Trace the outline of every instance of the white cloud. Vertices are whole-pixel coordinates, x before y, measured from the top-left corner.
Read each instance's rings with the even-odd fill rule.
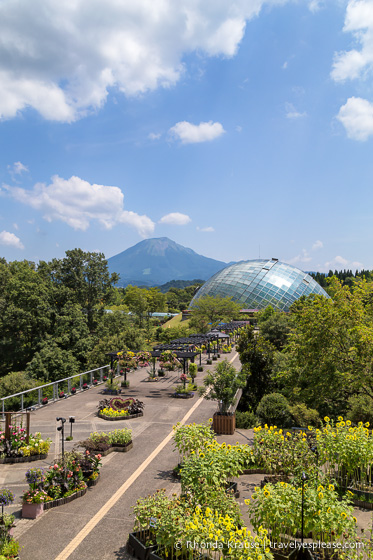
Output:
[[[323,242],[319,240],[318,240],[312,245],[312,249],[313,251],[323,248]]]
[[[323,4],[322,0],[310,0],[309,5],[309,9],[312,13],[316,13],[317,12],[322,8]]]
[[[286,103],[285,105],[286,113],[286,117],[290,119],[296,119],[301,118],[307,116],[307,113],[305,112],[302,113],[296,110],[293,104],[289,103]]]
[[[29,171],[28,167],[23,164],[19,161],[15,162],[14,163],[12,166],[8,165],[8,169],[11,174],[17,174],[21,175],[23,172],[27,172]]]
[[[361,98],[352,97],[347,100],[346,104],[341,107],[337,117],[338,120],[342,123],[346,130],[348,137],[355,140],[364,141],[368,139],[373,133],[373,104],[366,100]]]
[[[71,227],[77,230],[86,230],[92,221],[97,221],[104,227],[108,229],[119,223],[123,223],[133,226],[144,238],[154,231],[154,224],[150,218],[123,209],[124,197],[122,191],[117,187],[92,184],[74,175],[67,180],[55,175],[49,185],[42,183],[37,183],[31,191],[18,187],[2,185],[6,192],[16,200],[42,212],[44,219],[50,222],[57,220],[65,222]]]
[[[312,259],[309,255],[308,251],[306,249],[302,249],[302,252],[294,257],[290,259],[286,262],[290,263],[288,264],[305,263],[310,262]]]
[[[362,76],[363,71],[368,72],[373,69],[373,4],[371,0],[349,0],[346,11],[344,30],[346,32],[352,33],[361,46],[360,50],[353,49],[349,51],[345,51],[335,54],[333,69],[331,74],[334,81],[343,81],[347,79],[354,79]]]
[[[262,6],[282,4],[290,0],[218,0],[207,2],[203,0],[147,0],[126,1],[110,0],[75,0],[71,2],[57,2],[53,0],[18,0],[18,2],[0,2],[0,118],[11,118],[27,107],[32,107],[47,119],[64,122],[71,122],[100,107],[105,103],[109,89],[131,96],[159,88],[174,86],[184,71],[183,56],[197,50],[207,56],[234,56],[244,35],[246,22],[259,14]]]
[[[204,232],[214,232],[215,230],[212,226],[202,227],[202,228],[198,226],[195,228],[199,231]]]
[[[191,218],[187,215],[180,213],[176,212],[174,213],[170,213],[162,217],[159,221],[159,223],[163,224],[174,225],[178,225],[182,226],[188,224],[191,220]]]
[[[156,140],[160,139],[161,135],[160,133],[149,133],[148,138],[151,140]]]
[[[351,263],[353,267],[359,268],[363,268],[364,265],[362,265],[364,264],[358,261],[354,261]]]
[[[198,125],[195,125],[186,121],[178,122],[178,123],[169,130],[170,134],[179,139],[180,139],[183,144],[204,142],[213,140],[224,134],[225,131],[222,125],[218,122],[213,123],[212,121],[206,122],[202,122]]]
[[[18,237],[14,234],[3,230],[0,234],[0,245],[10,246],[16,248],[20,249],[24,249],[24,246],[21,241],[19,237]]]
[[[334,267],[339,265],[346,266],[349,262],[349,261],[341,256],[336,256],[330,261],[326,262],[324,266],[327,268]]]

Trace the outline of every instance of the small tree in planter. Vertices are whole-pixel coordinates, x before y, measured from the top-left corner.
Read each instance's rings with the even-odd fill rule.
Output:
[[[194,381],[197,375],[197,364],[193,363],[190,363],[189,368],[189,373],[192,380],[192,384],[195,385],[195,383]]]
[[[213,415],[213,428],[216,433],[220,433],[233,434],[235,427],[235,416],[228,413],[229,407],[234,403],[235,395],[238,389],[244,387],[246,383],[246,376],[243,372],[239,372],[225,359],[214,368],[212,372],[208,373],[204,381],[205,387],[200,388],[200,394],[209,400],[214,400],[218,401],[219,407],[219,411]],[[211,392],[206,392],[209,387]]]

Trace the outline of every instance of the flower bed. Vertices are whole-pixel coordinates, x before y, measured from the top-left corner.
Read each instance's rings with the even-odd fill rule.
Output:
[[[144,416],[142,411],[138,413],[132,414],[113,416],[109,416],[105,415],[103,411],[99,411],[98,413],[98,417],[107,420],[111,421],[126,420]]]
[[[0,463],[16,463],[33,461],[46,458],[51,444],[52,439],[45,440],[41,438],[41,433],[37,432],[29,435],[28,443],[27,444],[26,431],[24,428],[17,426],[10,426],[10,437],[8,441],[5,437],[5,432],[0,431]]]
[[[26,479],[29,485],[29,490],[24,493],[23,498],[22,517],[31,518],[35,518],[40,515],[43,511],[69,502],[85,494],[88,486],[93,486],[98,482],[101,454],[93,455],[87,450],[84,455],[74,451],[65,454],[64,461],[60,460],[46,470],[39,468],[29,469],[26,473]]]
[[[132,430],[125,428],[119,429],[109,432],[93,432],[88,439],[80,442],[79,445],[87,450],[92,454],[99,453],[103,456],[105,456],[112,452],[127,452],[133,447],[132,436]]]
[[[0,458],[0,464],[9,464],[22,463],[38,461],[39,460],[43,460],[47,458],[48,454],[46,453],[47,454],[32,455],[28,456],[14,457],[8,457]]]
[[[141,401],[131,398],[116,397],[111,399],[105,399],[101,401],[98,406],[99,409],[98,414],[99,417],[106,420],[123,420],[143,416],[143,411],[144,405]]]

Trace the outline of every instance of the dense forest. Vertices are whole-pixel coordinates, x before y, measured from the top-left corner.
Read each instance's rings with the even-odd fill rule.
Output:
[[[365,278],[368,280],[373,280],[373,272],[368,270],[363,270],[359,271],[357,270],[353,274],[352,270],[344,269],[343,271],[339,271],[335,270],[334,272],[330,269],[328,273],[312,272],[307,273],[312,277],[325,289],[328,285],[328,278],[335,277],[339,279],[343,283],[341,284],[351,286],[356,278]]]
[[[136,286],[116,287],[118,275],[109,273],[104,254],[85,252],[78,248],[67,252],[65,258],[39,263],[0,260],[0,397],[44,383],[51,382],[108,363],[107,352],[130,349],[136,351],[147,349],[158,336],[162,339],[162,329],[159,329],[160,319],[152,319],[151,313],[157,311],[178,312],[187,307],[199,285],[189,285],[182,289],[173,288],[162,294],[158,288],[142,289]]]

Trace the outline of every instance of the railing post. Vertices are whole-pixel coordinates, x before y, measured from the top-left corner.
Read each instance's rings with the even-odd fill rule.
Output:
[[[5,417],[5,401],[6,400],[2,399],[2,417],[3,421]]]
[[[39,388],[38,391],[38,403],[39,407],[41,405],[42,393],[42,389]]]
[[[24,409],[24,395],[22,392],[21,397],[21,411],[25,410]]]
[[[84,374],[80,374],[79,376],[80,390],[82,390],[82,375]]]

